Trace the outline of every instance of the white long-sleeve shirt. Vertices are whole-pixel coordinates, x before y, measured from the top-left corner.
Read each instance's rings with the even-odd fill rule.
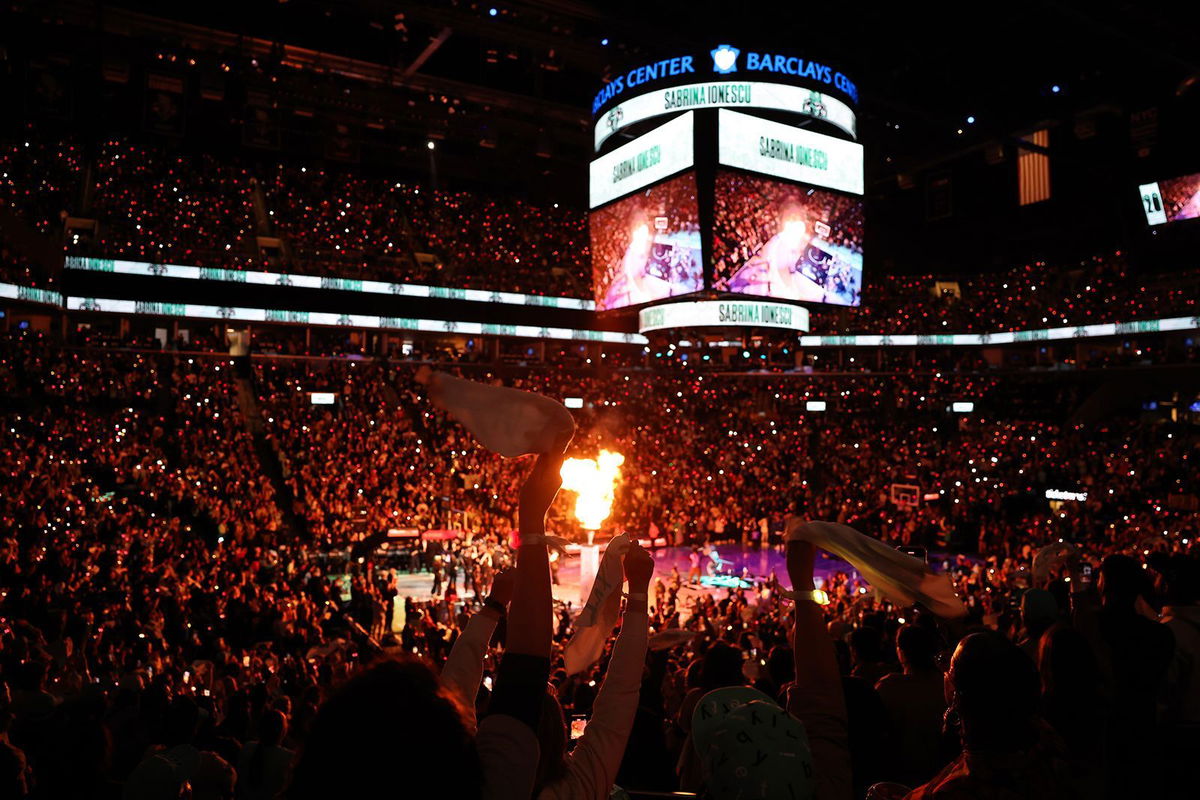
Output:
[[[468,728],[476,737],[476,744],[483,771],[484,784],[482,794],[483,800],[527,800],[532,793],[539,757],[539,744],[535,733],[524,723],[510,716],[494,714],[477,723],[475,711],[475,699],[482,679],[484,656],[499,619],[491,614],[477,612],[470,619],[453,646],[441,673],[441,683],[462,701]]]
[[[604,800],[608,798],[623,757],[637,709],[648,641],[648,617],[646,611],[626,611],[602,685],[593,703],[591,718],[582,737],[578,740],[574,749],[566,758],[566,773],[561,779],[543,788],[537,800]]]
[[[566,772],[561,780],[542,788],[538,800],[607,800],[622,760],[637,708],[648,640],[648,617],[645,611],[626,611],[602,685],[593,703],[592,716],[584,733],[566,759]],[[474,702],[483,673],[483,658],[498,621],[490,615],[479,613],[473,615],[453,646],[441,673],[442,684],[464,701],[471,730],[476,728]],[[527,728],[506,717],[488,717],[480,728],[477,742],[484,765],[485,783],[492,784],[488,777],[493,770],[500,771],[507,759],[528,760],[530,746],[526,739]],[[521,746],[507,747],[505,736],[520,736]],[[496,796],[490,789],[486,794],[490,797]],[[496,730],[483,730],[493,724]],[[532,747],[536,754],[536,737]]]
[[[456,640],[442,669],[441,676],[442,685],[456,694],[463,703],[466,713],[468,729],[474,733],[477,727],[475,708],[475,701],[482,678],[484,658],[491,638],[498,624],[498,619],[491,614],[481,612],[473,615]]]

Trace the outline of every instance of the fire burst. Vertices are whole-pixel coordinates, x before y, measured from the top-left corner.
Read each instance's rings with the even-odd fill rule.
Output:
[[[585,530],[598,530],[611,513],[616,482],[619,478],[625,458],[622,454],[601,449],[596,459],[568,459],[563,462],[560,473],[563,483],[561,488],[578,494],[573,512]]]

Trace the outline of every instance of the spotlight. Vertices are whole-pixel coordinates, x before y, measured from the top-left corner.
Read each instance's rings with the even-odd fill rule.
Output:
[[[435,142],[431,140],[429,140],[426,145],[428,150],[432,150],[431,151],[435,149]]]
[[[489,15],[493,17],[497,16],[498,12],[496,8],[495,9],[494,7],[489,9]]]

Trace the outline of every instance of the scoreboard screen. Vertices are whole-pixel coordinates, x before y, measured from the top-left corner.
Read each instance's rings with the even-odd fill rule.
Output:
[[[863,204],[862,199],[781,180],[722,169],[717,172],[714,189],[713,262],[713,288],[720,291],[757,295],[774,299],[856,306],[861,302],[863,253]]]
[[[636,305],[703,290],[703,265],[696,175],[690,171],[627,196],[592,212],[589,221],[596,311],[602,311]]]
[[[864,193],[864,169],[863,146],[858,143],[815,132],[802,127],[788,125],[721,108],[718,112],[718,160],[719,164],[858,195]]]
[[[1200,218],[1200,173],[1194,174],[1143,185],[1139,187],[1143,208],[1149,225],[1156,225],[1183,220]]]
[[[648,186],[694,165],[695,161],[694,142],[694,112],[688,112],[662,125],[592,161],[589,170],[589,208],[595,208],[643,187]]]

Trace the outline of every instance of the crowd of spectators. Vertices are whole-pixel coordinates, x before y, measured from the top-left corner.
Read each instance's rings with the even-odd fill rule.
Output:
[[[528,464],[496,457],[426,401],[410,365],[360,361],[263,362],[240,380],[228,358],[70,349],[23,337],[0,350],[1,495],[0,602],[4,786],[37,796],[155,796],[186,778],[195,796],[275,797],[328,703],[362,666],[403,651],[441,668],[514,551],[509,547]],[[924,612],[880,602],[851,569],[836,566],[821,583],[831,601],[822,610],[840,671],[855,797],[877,780],[920,786],[949,764],[939,781],[976,789],[989,773],[1030,766],[1028,796],[1127,796],[1141,785],[1165,792],[1196,719],[1196,684],[1179,675],[1193,657],[1184,620],[1195,612],[1196,470],[1200,441],[1184,417],[1132,416],[1086,425],[1065,422],[1082,400],[1078,384],[1006,373],[745,377],[616,370],[599,375],[549,369],[523,371],[505,383],[551,395],[586,397],[570,455],[593,456],[602,446],[627,456],[609,531],[683,547],[780,548],[790,513],[844,522],[896,546],[926,548],[970,611],[964,625],[946,627]],[[750,590],[699,593],[684,577],[659,571],[647,610],[650,634],[681,627],[690,639],[649,653],[626,750],[619,730],[597,779],[640,790],[699,789],[709,773],[691,748],[691,712],[706,690],[751,683],[806,722],[818,776],[833,772],[820,722],[789,703],[784,691],[818,647],[792,648],[791,606],[781,601],[775,576],[759,576]],[[1000,726],[1003,742],[990,741],[976,719],[942,730],[946,702],[936,659],[971,631],[988,631],[995,647],[1019,645],[1032,659],[1005,662],[1035,677],[1031,697],[991,674],[997,696],[1034,704],[1039,733]],[[570,609],[559,606],[551,674],[563,710],[611,723],[613,698],[596,693],[633,645],[619,646],[577,676],[561,669],[561,647],[574,629]],[[429,590],[398,598],[396,570],[375,546],[392,529],[460,531],[447,542],[415,540],[403,569],[426,571]],[[1034,568],[1038,549],[1062,542],[1075,546],[1075,559],[1049,572]],[[549,532],[574,535],[568,497],[561,497],[549,514]],[[471,633],[489,683],[506,678]],[[1087,493],[1087,500],[1047,503],[1045,489]],[[945,407],[962,398],[977,402],[976,414],[952,416]],[[895,484],[917,486],[918,503],[896,502]],[[984,759],[962,760],[957,729]],[[312,405],[311,391],[334,392],[334,405]],[[951,699],[949,718],[981,712]],[[810,399],[833,400],[825,414],[805,410]],[[1087,575],[1106,575],[1097,599]],[[1165,598],[1167,626],[1153,624]],[[468,377],[496,380],[479,366]]]
[[[353,172],[277,164],[261,168],[205,154],[174,152],[117,139],[100,142],[90,159],[76,143],[32,140],[5,142],[0,149],[0,201],[22,215],[32,228],[76,254],[232,269],[268,269],[354,278],[569,296],[588,296],[590,283],[586,217],[572,209],[462,191],[441,191],[391,179],[365,177]],[[96,230],[76,229],[67,234],[63,223],[66,216],[97,220]],[[281,247],[260,246],[259,235],[281,238]]]
[[[255,268],[550,295],[591,296],[592,255],[587,216],[576,209],[463,191],[444,191],[348,171],[276,164],[264,169],[211,156],[169,152],[121,140],[102,141],[89,158],[79,143],[31,139],[5,142],[0,149],[0,202],[20,215],[33,230],[79,254],[238,269]],[[1119,251],[1064,265],[1038,262],[1001,272],[962,276],[865,274],[858,308],[824,308],[813,315],[813,331],[825,333],[911,333],[978,332],[1113,322],[1197,314],[1200,276],[1195,270],[1158,276],[1136,270]],[[731,205],[735,197],[760,197],[746,190],[739,176],[741,190],[718,192],[716,270],[718,280],[754,254],[790,214],[831,225],[827,239],[853,251],[861,251],[861,215],[828,193],[784,199],[771,193],[766,222],[748,226]],[[14,251],[6,236],[0,266],[6,279],[45,286],[47,277]],[[602,286],[621,270],[628,226],[609,226],[626,234],[602,261],[611,266]],[[97,221],[95,231],[63,228],[65,215]],[[282,238],[281,249],[260,249],[257,234]],[[695,289],[693,276],[677,276],[678,292]]]
[[[289,243],[292,260],[309,270],[331,268],[358,277],[482,289],[501,289],[526,293],[586,296],[587,255],[586,222],[580,215],[557,206],[543,207],[513,198],[503,199],[469,192],[432,190],[410,183],[306,167],[277,166],[263,185],[267,211],[275,228]]]
[[[1122,252],[1094,256],[1075,264],[1050,264],[1039,262],[1002,272],[963,276],[909,275],[867,275],[861,307],[811,315],[815,333],[980,333],[1097,324],[1196,315],[1200,310],[1200,270],[1184,270],[1162,275],[1147,275],[1135,272]]]
[[[121,140],[104,141],[97,151],[87,213],[99,222],[95,241],[88,244],[100,252],[153,263],[182,264],[235,268],[255,263],[257,251],[251,202],[250,173],[244,168],[208,155],[190,155],[150,149]]]

